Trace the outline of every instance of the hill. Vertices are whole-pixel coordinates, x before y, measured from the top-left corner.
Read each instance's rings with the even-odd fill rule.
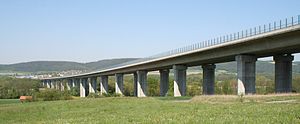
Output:
[[[72,70],[80,70],[93,71],[102,69],[111,66],[130,61],[138,59],[136,58],[121,58],[119,59],[111,59],[101,60],[96,62],[82,63],[75,62],[61,61],[39,61],[22,63],[7,65],[0,65],[0,72],[8,73],[9,72],[28,72],[32,73],[43,72],[56,72]],[[274,73],[275,64],[271,61],[257,61],[256,66],[256,72],[259,73]],[[227,62],[229,63],[225,63],[217,64],[217,65],[216,69],[220,71],[220,70],[229,72],[230,73],[236,73],[236,62]],[[296,73],[300,73],[300,62],[294,62],[293,65],[293,72]],[[194,66],[196,67],[191,67],[190,66],[189,71],[197,71],[201,70],[201,66]]]
[[[6,65],[0,65],[0,72],[34,72],[32,73],[39,72],[53,72],[53,71],[57,72],[71,70],[85,70],[89,71],[98,70],[102,68],[118,64],[123,63],[129,61],[135,60],[135,58],[125,58],[123,59],[110,59],[98,61],[97,62],[83,63],[72,62],[64,61],[37,61],[31,62],[21,63]]]

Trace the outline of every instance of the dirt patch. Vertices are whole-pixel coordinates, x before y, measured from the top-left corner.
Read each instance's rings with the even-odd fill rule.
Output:
[[[270,94],[266,95],[248,95],[244,96],[230,95],[219,95],[201,96],[196,96],[192,98],[190,102],[205,103],[222,103],[220,104],[228,103],[232,103],[241,102],[245,103],[249,102],[264,103],[293,103],[299,101],[300,101],[300,94]]]
[[[285,100],[283,101],[277,101],[265,102],[268,103],[296,103],[298,101],[296,100]]]

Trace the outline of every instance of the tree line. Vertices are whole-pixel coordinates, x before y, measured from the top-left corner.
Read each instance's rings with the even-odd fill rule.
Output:
[[[40,91],[40,88],[42,88],[41,84],[39,80],[27,79],[18,79],[10,77],[0,77],[0,99],[15,99],[25,95],[35,95],[39,93],[43,93],[36,96],[47,96],[50,92]],[[237,91],[236,86],[237,86],[236,79],[236,74],[222,73],[220,74],[216,74],[215,85],[215,94],[226,95],[235,95]],[[274,77],[272,74],[258,73],[256,77],[256,94],[269,94],[274,93],[275,89]],[[191,74],[187,76],[187,90],[186,94],[189,96],[202,95],[202,74]],[[147,94],[149,96],[159,96],[160,92],[159,75],[149,74],[147,80],[148,85]],[[131,75],[125,75],[124,78],[124,96],[134,96],[133,76]],[[293,92],[300,93],[300,74],[296,73],[293,76]],[[109,85],[108,96],[112,96],[115,92],[115,79],[112,75],[109,79]],[[173,85],[174,78],[170,73],[169,82],[169,89],[167,95],[169,96],[173,96]],[[67,92],[63,92],[62,94],[69,94],[72,96],[79,96],[79,91],[78,87],[76,88],[72,88],[72,90]],[[60,94],[60,92],[51,90],[52,94]],[[99,81],[97,81],[98,91],[100,91],[100,87]]]

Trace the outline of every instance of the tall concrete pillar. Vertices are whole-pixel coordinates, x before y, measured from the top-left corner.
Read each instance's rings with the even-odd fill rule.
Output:
[[[53,80],[52,79],[50,83],[51,89],[55,89],[55,81]]]
[[[46,80],[42,80],[44,81],[41,81],[43,87],[47,87],[46,86],[47,81]]]
[[[68,79],[67,81],[68,81],[66,84],[67,90],[71,90],[72,79]]]
[[[80,97],[86,97],[87,95],[86,86],[87,88],[87,78],[81,78],[80,81]]]
[[[60,80],[60,90],[63,91],[64,91],[64,87],[65,89],[64,84],[63,80]]]
[[[118,94],[123,95],[123,74],[116,74],[115,77],[115,81],[116,79],[115,84],[115,93]]]
[[[72,78],[74,79],[70,79],[72,80],[72,85],[70,86],[75,87],[76,87],[76,79]]]
[[[48,80],[47,83],[47,88],[51,88],[51,80]]]
[[[147,71],[137,71],[137,97],[146,97],[147,95]]]
[[[215,71],[216,65],[214,64],[205,64],[207,65],[202,65],[203,73],[203,94],[206,95],[213,95],[214,93],[215,76]]]
[[[244,95],[255,94],[256,92],[255,86],[256,76],[256,63],[257,59],[255,56],[247,55],[237,55],[235,59],[236,59],[237,63],[237,77],[238,83],[237,87],[238,95]]]
[[[47,87],[47,82],[49,81],[45,80],[43,82],[43,87],[47,88],[45,87]]]
[[[74,83],[76,90],[80,92],[80,87],[81,79],[79,78],[75,78],[74,81]]]
[[[173,66],[174,74],[174,95],[175,97],[184,96],[186,95],[186,71],[187,67],[182,65],[175,65]]]
[[[55,83],[56,90],[60,90],[60,84],[59,86],[60,81],[58,80],[56,80]]]
[[[134,74],[133,72],[133,78],[134,88],[133,95],[136,96],[137,96],[138,92],[137,94],[137,89],[138,83],[137,85],[138,80],[137,82],[138,79],[136,71]]]
[[[278,93],[285,93],[292,92],[292,61],[294,60],[294,56],[293,56],[289,54],[285,55],[277,55],[273,57],[273,58],[275,62],[275,92]]]
[[[101,80],[100,85],[100,90],[101,96],[103,94],[107,94],[108,92],[108,76],[103,76],[105,75],[101,76],[101,78],[100,82]]]
[[[159,70],[160,76],[160,96],[166,96],[168,92],[169,86],[169,69],[164,69],[166,70]]]
[[[89,78],[89,93],[96,93],[97,89],[96,90],[97,77],[91,77],[93,78]]]
[[[80,85],[81,79],[75,79],[75,87],[78,87],[79,89]]]

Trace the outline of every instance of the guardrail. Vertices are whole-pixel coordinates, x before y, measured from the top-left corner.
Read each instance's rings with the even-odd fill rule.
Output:
[[[300,15],[296,16],[294,16],[289,18],[285,18],[284,20],[275,21],[271,23],[259,26],[238,32],[218,37],[208,40],[207,40],[194,44],[183,47],[158,54],[144,58],[131,61],[127,62],[101,69],[102,70],[110,69],[112,68],[116,68],[128,65],[147,61],[151,60],[165,57],[183,53],[196,50],[201,49],[212,46],[241,39],[261,34],[266,33],[277,30],[286,28],[300,24]]]

